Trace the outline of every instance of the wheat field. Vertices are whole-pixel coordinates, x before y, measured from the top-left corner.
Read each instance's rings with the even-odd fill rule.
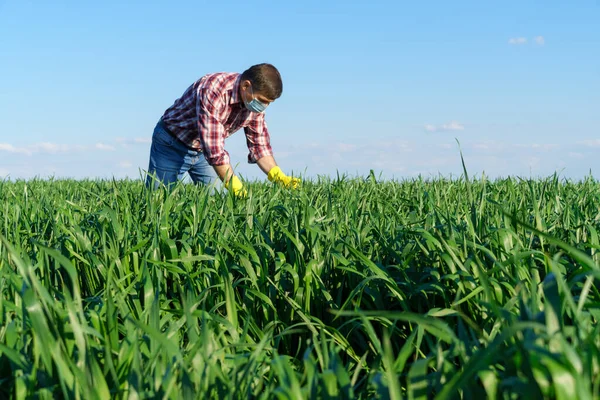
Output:
[[[421,179],[381,182],[372,175],[366,178],[320,178],[305,181],[299,191],[288,190],[262,182],[251,182],[246,200],[187,184],[151,191],[137,180],[33,180],[0,182],[0,398],[140,399],[240,399],[370,398],[393,399],[491,399],[546,398],[591,400],[600,397],[600,253],[600,184],[591,177],[575,182],[553,176],[541,179]]]

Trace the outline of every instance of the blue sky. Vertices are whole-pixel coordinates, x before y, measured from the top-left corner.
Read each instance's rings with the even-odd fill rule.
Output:
[[[600,4],[597,0],[557,1],[427,1],[417,2],[364,0],[287,2],[281,1],[66,1],[0,0],[0,177],[137,178],[147,167],[151,134],[158,117],[195,80],[207,72],[242,71],[255,63],[271,62],[280,70],[284,81],[284,95],[267,109],[267,118],[276,159],[283,169],[310,177],[340,173],[364,176],[372,169],[388,178],[459,176],[462,170],[456,138],[460,141],[470,175],[539,177],[557,173],[573,180],[600,173]],[[250,179],[265,177],[256,166],[247,164],[244,137],[240,130],[225,143],[239,174]]]

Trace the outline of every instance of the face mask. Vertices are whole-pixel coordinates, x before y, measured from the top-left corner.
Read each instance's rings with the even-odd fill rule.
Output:
[[[250,87],[251,92],[253,99],[249,102],[244,101],[246,108],[251,111],[256,113],[260,113],[264,112],[267,107],[267,105],[266,105],[255,98],[253,92],[252,87]]]

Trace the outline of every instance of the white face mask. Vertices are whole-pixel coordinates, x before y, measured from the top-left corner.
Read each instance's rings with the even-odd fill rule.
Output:
[[[254,97],[252,86],[250,86],[251,94],[253,99],[249,102],[244,101],[244,103],[246,107],[249,111],[257,113],[261,113],[264,112],[268,105],[264,104]]]

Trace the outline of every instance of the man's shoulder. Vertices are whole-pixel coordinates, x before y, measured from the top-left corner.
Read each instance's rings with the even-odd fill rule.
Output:
[[[223,72],[217,72],[215,73],[210,73],[203,76],[198,82],[199,86],[204,89],[207,89],[213,91],[224,91],[231,90],[235,84],[241,73]]]

